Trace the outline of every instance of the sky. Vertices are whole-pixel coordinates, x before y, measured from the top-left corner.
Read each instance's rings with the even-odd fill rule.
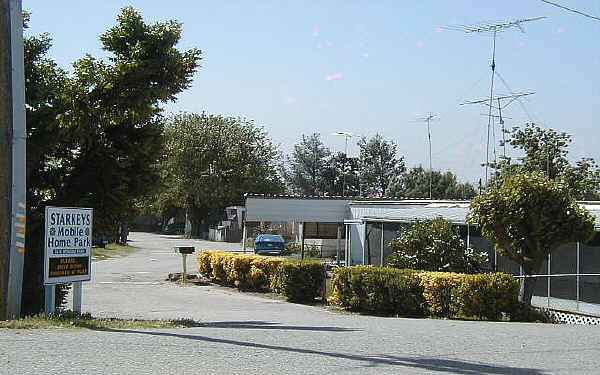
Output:
[[[481,163],[486,159],[488,119],[486,105],[461,105],[464,101],[490,98],[492,35],[488,33],[467,33],[446,29],[456,25],[482,25],[543,16],[548,18],[523,24],[524,33],[514,27],[496,35],[496,71],[494,97],[514,92],[536,92],[507,106],[503,111],[507,128],[531,122],[573,135],[570,158],[592,157],[600,162],[600,137],[597,130],[600,111],[600,21],[566,11],[537,0],[473,1],[367,1],[201,0],[59,1],[23,0],[23,8],[31,12],[29,34],[49,33],[54,40],[49,55],[61,67],[69,70],[73,62],[88,53],[97,57],[107,57],[97,37],[113,25],[122,6],[134,6],[149,23],[174,19],[184,24],[179,49],[198,48],[202,50],[202,60],[191,87],[165,108],[165,113],[202,112],[249,118],[264,129],[283,154],[289,154],[305,134],[320,133],[323,143],[335,152],[344,151],[344,138],[331,133],[343,131],[367,137],[377,134],[395,142],[408,167],[429,164],[426,124],[417,120],[430,112],[440,117],[431,123],[432,163],[434,169],[455,172],[460,179],[474,183],[485,176]],[[559,3],[600,17],[600,0],[555,0]],[[348,154],[356,157],[359,151],[355,138],[349,141]],[[496,120],[489,137],[500,139],[500,126]]]

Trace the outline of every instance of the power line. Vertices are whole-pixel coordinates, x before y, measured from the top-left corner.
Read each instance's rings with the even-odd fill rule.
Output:
[[[564,6],[550,1],[544,0],[540,0],[543,2],[568,11],[593,19],[600,21],[600,17],[594,16],[575,9]]]

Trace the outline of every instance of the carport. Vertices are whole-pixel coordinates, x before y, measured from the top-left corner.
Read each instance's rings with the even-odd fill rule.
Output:
[[[342,240],[347,238],[344,228],[344,220],[349,216],[348,199],[343,197],[311,197],[271,196],[247,194],[245,203],[246,211],[246,217],[243,230],[243,249],[246,250],[248,234],[248,223],[254,223],[291,222],[298,223],[302,256],[304,255],[305,245],[305,239],[337,239],[337,256],[340,260],[340,254],[345,254],[346,245],[342,246]]]

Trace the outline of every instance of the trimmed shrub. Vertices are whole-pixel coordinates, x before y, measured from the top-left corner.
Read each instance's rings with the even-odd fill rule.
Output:
[[[519,307],[518,301],[519,283],[515,278],[510,275],[501,273],[486,274],[465,275],[461,283],[454,292],[453,303],[459,314],[465,316],[474,316],[491,320],[499,320],[502,316],[502,312],[510,316],[514,316]]]
[[[344,309],[378,315],[394,315],[419,317],[426,316],[453,317],[477,317],[492,320],[499,320],[504,313],[512,319],[520,318],[524,315],[517,302],[519,288],[518,283],[511,275],[499,273],[487,274],[464,274],[440,272],[424,272],[404,269],[380,268],[369,266],[354,266],[334,270],[333,291],[328,301]]]
[[[257,271],[261,271],[265,276],[264,284],[259,287],[253,287],[258,290],[263,289],[276,289],[277,284],[276,279],[280,265],[284,262],[284,258],[276,258],[261,256],[254,256],[252,264],[252,269],[256,269],[256,271],[252,271],[256,277],[261,274]],[[256,282],[257,282],[261,279],[257,279]]]
[[[209,276],[207,275],[212,275],[211,260],[212,252],[208,250],[202,250],[197,253],[198,272],[204,275]]]
[[[266,289],[269,285],[269,279],[263,270],[252,265],[250,271],[248,279],[248,288],[254,290],[261,290]]]
[[[228,283],[227,272],[226,272],[224,263],[228,255],[224,252],[218,251],[214,251],[211,257],[211,264],[212,276],[217,279],[225,283]]]
[[[212,250],[203,250],[198,253],[197,259],[198,261],[198,272],[210,277],[212,277],[227,285],[233,285],[240,289],[253,290],[261,290],[268,289],[272,283],[271,281],[276,273],[280,265],[283,261],[283,258],[274,258],[248,254],[241,254]]]
[[[226,257],[223,262],[223,268],[227,276],[227,282],[234,285],[240,289],[248,289],[250,286],[249,279],[253,255],[241,255],[233,254]]]
[[[379,315],[397,315],[419,317],[425,316],[426,308],[426,302],[423,296],[423,290],[415,271],[389,268],[377,268],[370,266],[357,266],[353,267],[334,269],[333,291],[329,301],[334,304],[346,309]]]
[[[276,286],[275,290],[287,297],[290,302],[307,303],[313,302],[317,296],[321,295],[323,285],[325,278],[325,268],[320,262],[312,261],[298,261],[296,262],[283,262],[279,268],[279,271],[274,282]]]
[[[452,296],[454,289],[460,285],[465,275],[456,273],[446,272],[423,272],[418,274],[421,286],[424,288],[423,293],[428,305],[429,313],[434,316],[443,317],[451,317],[457,313],[457,308],[452,302]]]

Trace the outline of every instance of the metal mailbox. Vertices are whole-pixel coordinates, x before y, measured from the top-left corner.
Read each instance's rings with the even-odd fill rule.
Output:
[[[195,252],[195,248],[192,246],[176,246],[175,248],[175,252],[182,254],[192,254]]]

